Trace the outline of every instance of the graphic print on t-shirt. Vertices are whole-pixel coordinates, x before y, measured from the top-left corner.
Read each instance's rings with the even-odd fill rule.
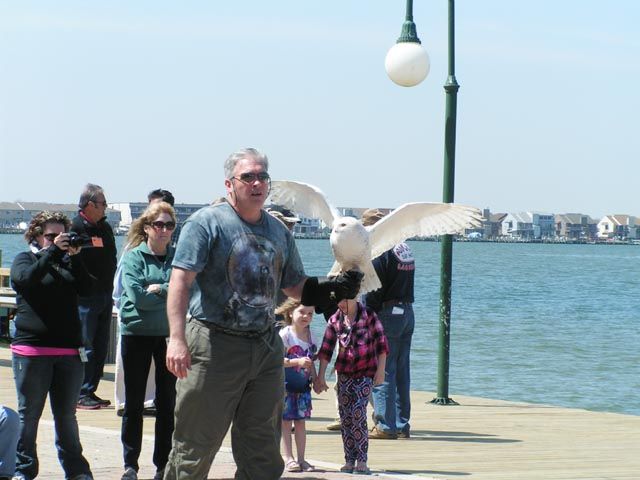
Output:
[[[227,277],[233,293],[225,309],[225,319],[229,324],[245,328],[252,324],[264,322],[264,317],[273,306],[276,290],[279,280],[275,278],[275,272],[282,271],[281,258],[271,241],[264,237],[251,234],[245,234],[237,238],[231,247],[227,264]],[[263,317],[259,320],[256,316]]]

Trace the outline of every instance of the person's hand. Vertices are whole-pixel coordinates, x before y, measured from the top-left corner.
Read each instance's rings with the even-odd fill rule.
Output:
[[[65,232],[61,232],[63,233],[58,234],[53,241],[53,244],[61,250],[66,251],[69,249],[69,234]]]
[[[383,384],[385,379],[385,374],[384,370],[380,371],[376,371],[376,372],[373,379],[373,385],[376,386]]]
[[[335,294],[337,302],[344,299],[352,299],[356,297],[360,289],[360,285],[364,275],[362,272],[355,270],[348,270],[350,271],[343,272],[336,276],[334,280],[337,286]]]
[[[315,381],[313,383],[313,387],[314,391],[316,394],[320,394],[328,390],[328,387],[324,378],[322,377],[316,377]]]
[[[301,357],[296,359],[295,359],[297,366],[303,368],[308,369],[312,367],[313,365],[313,361],[308,357]]]
[[[161,290],[161,285],[159,284],[151,284],[147,287],[146,291],[149,293],[159,293]]]
[[[166,359],[166,365],[168,370],[178,378],[186,378],[188,371],[191,367],[191,356],[185,341],[182,339],[170,338],[167,348]]]

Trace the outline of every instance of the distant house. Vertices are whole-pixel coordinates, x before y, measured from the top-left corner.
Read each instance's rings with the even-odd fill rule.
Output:
[[[53,211],[61,211],[71,219],[76,216],[78,212],[78,208],[77,204],[66,204],[35,202],[0,202],[0,228],[6,229],[13,228],[18,228],[21,223],[29,223],[34,215],[44,210]],[[115,231],[120,223],[120,212],[111,208],[107,208],[106,213],[107,221]]]
[[[551,238],[555,236],[555,230],[554,215],[552,214],[533,212],[520,212],[516,213],[510,213],[505,216],[502,222],[502,235],[504,236],[526,240],[536,239]]]
[[[493,215],[487,207],[483,211],[482,226],[480,232],[482,233],[482,237],[486,239],[494,239],[502,235],[502,223],[507,216],[507,213],[494,213]]]
[[[640,232],[640,226],[636,217],[622,214],[618,214],[616,215],[607,215],[600,220],[597,225],[597,236],[601,239],[615,239],[620,240],[637,239]]]
[[[132,221],[140,216],[148,206],[148,202],[124,202],[110,204],[110,207],[118,210],[121,214],[121,229],[126,230],[131,225]],[[207,204],[196,204],[176,203],[174,206],[178,222],[180,224],[185,222],[189,216],[198,210],[209,205]]]
[[[556,236],[569,240],[592,240],[596,238],[598,230],[598,222],[588,215],[577,213],[568,213],[555,215]]]

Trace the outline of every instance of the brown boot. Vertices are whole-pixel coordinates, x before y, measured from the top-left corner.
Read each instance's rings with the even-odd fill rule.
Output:
[[[369,438],[372,439],[377,439],[394,440],[398,438],[398,435],[395,433],[388,433],[381,430],[376,426],[374,426],[369,433]]]

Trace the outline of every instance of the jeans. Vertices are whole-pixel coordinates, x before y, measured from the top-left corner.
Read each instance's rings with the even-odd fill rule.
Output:
[[[82,334],[88,359],[84,367],[84,378],[80,393],[80,398],[95,393],[102,375],[107,353],[112,315],[112,298],[110,293],[99,293],[86,297],[79,297],[78,301],[80,318],[82,327]]]
[[[156,411],[153,462],[158,471],[164,469],[171,449],[171,441],[174,425],[175,389],[176,377],[166,369],[166,353],[167,345],[165,337],[155,336],[121,335],[121,342],[125,390],[125,406],[122,422],[121,438],[123,446],[124,466],[139,470],[138,460],[140,455],[143,431],[143,411],[147,380],[152,358],[157,366],[155,370],[155,382],[156,388],[155,401]]]
[[[378,315],[388,341],[389,351],[386,361],[385,374],[385,382],[373,388],[374,414],[377,428],[387,433],[409,432],[410,428],[409,424],[411,407],[410,400],[410,356],[411,342],[415,323],[412,305],[407,303],[384,308]]]
[[[54,420],[55,430],[55,441],[59,460],[65,473],[65,479],[84,474],[91,475],[89,464],[82,454],[76,415],[76,406],[83,373],[83,366],[78,356],[24,356],[13,354],[13,368],[18,398],[18,411],[20,419],[20,435],[17,448],[16,471],[28,480],[36,478],[39,468],[36,447],[38,425],[48,394]]]
[[[0,406],[0,477],[12,477],[15,471],[16,457],[16,448],[18,439],[20,422],[18,414],[8,407]]]
[[[173,447],[165,471],[164,480],[205,480],[212,462],[231,424],[231,440],[234,459],[237,466],[235,480],[276,480],[280,478],[284,468],[280,445],[284,391],[283,344],[279,335],[273,329],[261,338],[245,338],[219,333],[194,319],[186,324],[186,336],[193,364],[186,377],[178,380],[176,386],[177,390]]]

